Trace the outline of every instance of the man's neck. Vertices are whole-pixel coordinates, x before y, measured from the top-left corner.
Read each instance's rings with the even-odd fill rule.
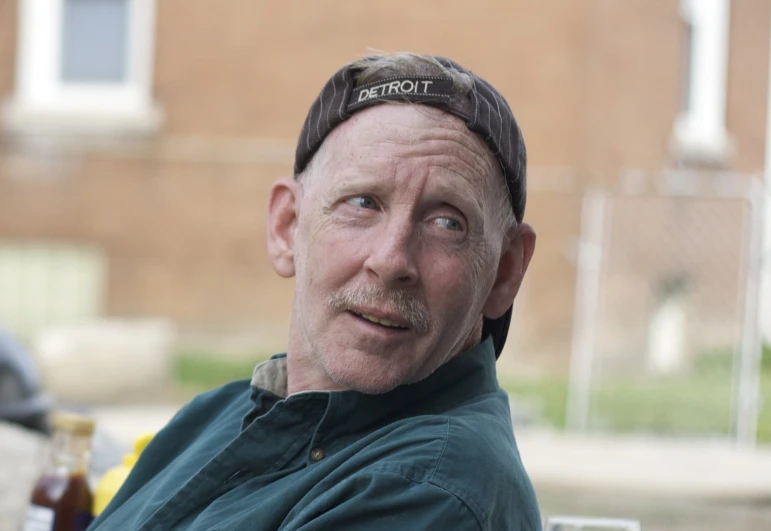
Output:
[[[313,391],[340,391],[348,389],[333,381],[326,372],[318,359],[314,359],[311,353],[310,345],[297,343],[299,342],[291,339],[298,336],[290,334],[290,339],[287,347],[287,391],[290,395],[302,392]]]
[[[309,363],[309,360],[288,354],[287,357],[287,391],[289,395],[311,391],[342,391],[347,389],[331,380],[325,372],[319,369],[316,365]]]

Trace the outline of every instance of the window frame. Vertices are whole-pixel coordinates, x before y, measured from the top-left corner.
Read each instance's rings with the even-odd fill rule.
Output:
[[[152,99],[152,83],[155,31],[156,0],[128,0],[129,25],[127,50],[126,79],[121,83],[83,83],[65,82],[60,78],[61,68],[64,0],[19,0],[16,75],[14,94],[3,110],[4,127],[11,132],[84,132],[103,133],[113,131],[153,132],[160,126],[161,114]]]
[[[674,124],[675,151],[678,159],[688,162],[707,163],[724,165],[734,149],[726,127],[726,113],[728,72],[730,0],[680,0],[680,15],[686,28],[691,30],[691,51],[683,58],[690,63],[681,67],[689,72],[689,79],[683,79],[683,90],[688,92],[680,96],[681,106]],[[684,101],[690,102],[687,109],[681,108]]]

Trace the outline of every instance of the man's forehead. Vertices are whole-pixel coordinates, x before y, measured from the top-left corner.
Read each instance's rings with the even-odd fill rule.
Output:
[[[366,158],[375,156],[392,148],[401,148],[406,152],[453,156],[475,167],[478,172],[493,178],[502,178],[497,170],[497,160],[486,144],[477,135],[470,131],[460,119],[441,110],[417,104],[386,103],[361,111],[339,126],[325,139],[318,154],[327,160],[366,163]]]

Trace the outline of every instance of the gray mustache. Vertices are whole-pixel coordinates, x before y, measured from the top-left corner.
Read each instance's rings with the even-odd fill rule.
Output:
[[[424,303],[416,299],[404,290],[386,290],[376,286],[365,286],[356,288],[346,288],[332,295],[328,300],[328,304],[331,309],[338,311],[346,311],[357,307],[366,306],[384,308],[390,311],[395,311],[409,323],[410,328],[421,334],[426,334],[431,330],[430,314]]]

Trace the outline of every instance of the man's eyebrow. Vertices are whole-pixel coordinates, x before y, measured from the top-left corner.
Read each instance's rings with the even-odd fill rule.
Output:
[[[388,186],[384,180],[366,172],[360,172],[346,171],[339,176],[329,189],[338,195],[355,192],[361,192],[366,191],[369,193],[377,193],[385,191]]]
[[[434,193],[441,197],[445,198],[444,203],[452,207],[459,209],[465,215],[477,215],[483,218],[484,210],[484,205],[482,199],[478,194],[474,193],[474,188],[471,186],[463,186],[461,189],[447,182],[441,182],[437,187]]]
[[[484,191],[480,190],[480,185],[472,182],[461,172],[445,164],[435,163],[429,166],[434,171],[456,176],[452,180],[439,178],[435,180],[429,189],[431,197],[443,196],[447,199],[443,202],[470,214],[469,209],[475,210],[480,216],[484,216]],[[380,167],[362,160],[357,162],[356,167],[349,167],[342,170],[328,189],[328,193],[338,197],[353,193],[363,193],[377,195],[389,193],[391,187],[390,176]]]

